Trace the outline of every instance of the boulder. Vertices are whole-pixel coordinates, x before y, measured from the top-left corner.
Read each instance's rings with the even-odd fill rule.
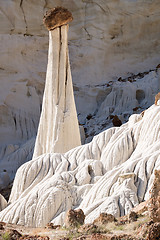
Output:
[[[85,218],[84,211],[83,213],[82,209],[78,209],[76,210],[70,209],[67,213],[67,214],[65,222],[67,227],[78,227],[79,225],[83,225]]]
[[[131,222],[137,221],[138,215],[136,212],[132,211],[131,211],[128,216],[128,221]]]
[[[107,223],[116,221],[115,217],[111,214],[103,213],[101,213],[98,218],[95,219],[93,223],[96,224],[107,224]]]
[[[113,118],[112,122],[113,124],[113,126],[118,127],[120,127],[122,124],[121,120],[119,119],[117,115],[116,114]]]
[[[58,7],[54,8],[46,12],[46,14],[43,19],[44,24],[49,31],[55,29],[57,27],[61,27],[59,26],[65,25],[72,21],[73,19],[71,12],[70,12],[65,8],[61,7]]]
[[[142,202],[138,205],[132,209],[132,211],[138,214],[142,214],[148,211],[148,200],[143,202]]]

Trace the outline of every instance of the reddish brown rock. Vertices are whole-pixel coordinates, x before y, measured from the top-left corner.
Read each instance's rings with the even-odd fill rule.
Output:
[[[105,224],[109,222],[113,222],[116,221],[115,217],[113,215],[105,213],[101,213],[99,217],[96,219],[95,219],[93,223],[96,224]]]
[[[146,239],[147,240],[156,240],[160,239],[160,223],[153,223],[155,224],[151,224],[151,227],[150,225],[148,229],[148,233]]]
[[[131,223],[132,222],[137,221],[138,215],[135,211],[131,211],[129,214],[118,218],[117,221],[116,225],[123,225],[127,223]]]
[[[62,226],[60,225],[55,225],[52,223],[48,223],[45,228],[50,229],[58,229]]]
[[[112,122],[115,127],[120,127],[122,124],[121,120],[119,119],[117,115],[116,114],[113,118]]]
[[[146,222],[148,223],[140,224],[136,231],[136,236],[137,234],[138,239],[146,239],[147,233],[148,235],[148,230],[150,226],[152,223],[153,222]]]
[[[73,210],[71,209],[67,212],[66,221],[65,219],[66,226],[71,227],[78,227],[80,225],[84,224],[85,216],[83,211],[82,210],[82,209]]]
[[[128,222],[132,222],[137,221],[138,215],[136,212],[132,211],[131,211],[128,216]]]
[[[160,222],[160,170],[155,170],[155,177],[152,188],[150,192],[150,199],[148,204],[148,208],[149,214],[150,217],[153,222]]]
[[[46,28],[50,31],[54,29],[63,25],[65,25],[72,21],[73,19],[72,14],[65,8],[61,7],[58,7],[54,8],[46,12],[46,14],[43,19],[44,24]]]
[[[133,111],[137,111],[139,108],[140,107],[137,107],[133,108]]]

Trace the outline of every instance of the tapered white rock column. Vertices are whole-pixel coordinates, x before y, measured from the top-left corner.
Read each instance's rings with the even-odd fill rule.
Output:
[[[52,9],[44,18],[44,22],[46,26],[49,30],[49,41],[48,64],[47,69],[45,89],[43,99],[42,111],[40,119],[33,157],[34,158],[45,153],[57,152],[58,153],[63,153],[81,144],[78,120],[77,115],[74,98],[70,66],[68,52],[68,30],[69,26],[67,23],[71,21],[72,17],[71,13],[67,10],[63,8],[59,8]]]

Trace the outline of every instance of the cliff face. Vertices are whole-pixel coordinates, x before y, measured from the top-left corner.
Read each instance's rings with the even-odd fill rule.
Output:
[[[1,83],[0,96],[0,159],[6,159],[9,155],[18,151],[20,145],[36,135],[41,108],[42,97],[44,86],[47,63],[48,33],[43,26],[42,19],[46,10],[58,5],[68,8],[73,14],[74,20],[70,27],[69,46],[71,66],[77,107],[80,120],[83,121],[87,113],[94,113],[101,104],[110,90],[104,90],[103,85],[120,77],[124,77],[154,68],[159,64],[159,52],[160,48],[159,39],[159,15],[160,11],[159,4],[159,0],[141,0],[137,1],[125,0],[110,0],[106,1],[102,0],[84,0],[80,1],[72,0],[42,0],[38,1],[28,0],[7,0],[9,1],[1,0],[0,9],[0,42],[1,46],[0,71],[0,79]],[[29,155],[26,150],[25,158]],[[7,145],[10,144],[9,153]]]
[[[1,50],[2,61],[1,66],[4,70],[27,73],[28,71],[36,74],[46,72],[46,52],[47,38],[45,37],[48,33],[44,28],[42,21],[43,16],[47,9],[60,5],[69,9],[73,14],[74,19],[70,33],[70,47],[72,66],[72,70],[75,83],[80,85],[103,83],[120,76],[125,76],[129,73],[138,73],[152,68],[156,65],[159,58],[158,54],[159,46],[159,14],[160,12],[158,0],[142,0],[138,1],[124,0],[110,0],[106,1],[102,0],[84,0],[80,1],[72,0],[41,0],[38,3],[32,0],[22,1],[24,0],[8,1],[2,0],[0,9],[1,29],[0,27],[2,49]]]

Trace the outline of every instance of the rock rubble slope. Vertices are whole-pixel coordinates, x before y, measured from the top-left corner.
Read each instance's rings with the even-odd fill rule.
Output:
[[[149,190],[153,182],[154,174],[154,170],[160,168],[160,134],[159,130],[160,126],[160,106],[153,105],[143,113],[145,114],[135,114],[130,117],[128,122],[120,127],[114,127],[107,130],[94,137],[91,143],[77,147],[63,154],[45,154],[26,163],[20,167],[17,171],[8,205],[4,210],[0,212],[0,221],[2,221],[31,226],[44,226],[49,222],[56,224],[63,224],[64,222],[66,211],[71,208],[81,208],[84,212],[86,216],[86,223],[93,222],[101,213],[105,212],[112,214],[116,217],[129,213],[130,210],[144,200],[149,198]]]

